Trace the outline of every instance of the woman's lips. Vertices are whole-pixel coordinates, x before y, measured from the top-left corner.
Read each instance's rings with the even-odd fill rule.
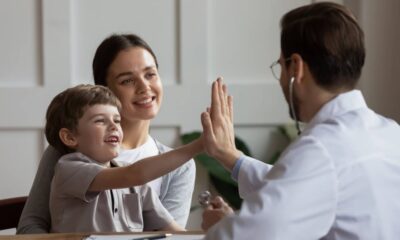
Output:
[[[136,106],[145,107],[150,107],[153,103],[155,99],[155,97],[149,97],[142,99],[134,102],[134,103]]]

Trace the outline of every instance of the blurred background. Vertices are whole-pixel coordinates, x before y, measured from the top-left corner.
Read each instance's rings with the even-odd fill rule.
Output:
[[[174,147],[181,145],[181,135],[201,129],[200,114],[210,104],[210,83],[219,76],[223,76],[234,99],[235,123],[236,134],[245,142],[254,157],[264,160],[272,158],[287,145],[287,140],[278,127],[290,123],[287,106],[281,93],[279,85],[270,72],[269,65],[280,57],[279,22],[282,15],[291,9],[315,1],[295,0],[134,0],[0,0],[0,166],[0,199],[28,195],[42,153],[47,145],[43,132],[45,111],[51,99],[60,91],[80,83],[93,83],[91,69],[92,58],[97,47],[102,40],[113,33],[135,33],[144,38],[154,50],[160,65],[159,71],[164,85],[164,99],[161,111],[152,123],[151,134],[165,144]],[[375,1],[371,0],[343,0],[338,2],[351,8],[364,29],[367,54],[366,62],[358,88],[362,90],[370,107],[377,112],[400,122],[399,96],[400,84],[400,29],[397,25],[400,20],[400,0]],[[196,206],[199,192],[213,188],[205,168],[199,164],[192,204]],[[187,229],[200,229],[201,209],[192,211]]]

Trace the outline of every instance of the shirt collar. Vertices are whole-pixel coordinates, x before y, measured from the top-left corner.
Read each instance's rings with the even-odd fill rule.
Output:
[[[366,103],[362,94],[360,90],[351,90],[351,91],[340,94],[322,106],[322,107],[312,119],[306,128],[310,128],[329,119],[339,116],[347,112],[358,109],[367,107]]]

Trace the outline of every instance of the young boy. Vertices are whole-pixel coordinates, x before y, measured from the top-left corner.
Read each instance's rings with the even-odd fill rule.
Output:
[[[55,168],[55,173],[52,181],[50,197],[51,232],[101,232],[169,230],[179,231],[183,229],[173,219],[168,212],[162,205],[157,196],[145,183],[162,176],[178,167],[202,151],[203,147],[200,140],[163,154],[144,159],[131,165],[119,167],[112,161],[118,154],[123,135],[120,123],[120,102],[108,88],[100,86],[86,85],[79,85],[61,92],[54,98],[47,109],[45,133],[48,142],[65,155],[61,157]]]

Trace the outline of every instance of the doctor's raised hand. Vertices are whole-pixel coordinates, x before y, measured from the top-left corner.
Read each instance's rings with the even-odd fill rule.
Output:
[[[236,149],[233,122],[233,106],[232,97],[227,94],[226,85],[222,83],[222,78],[218,78],[212,85],[211,106],[206,112],[203,112],[201,117],[203,128],[203,137],[205,152],[216,159],[230,171],[232,171],[237,159],[243,154],[240,151]],[[203,213],[202,229],[207,230],[227,215],[233,214],[232,208],[220,197],[215,197],[205,209]]]
[[[211,106],[207,111],[202,113],[201,118],[203,129],[205,152],[219,161],[226,168],[230,171],[232,171],[236,161],[242,154],[235,146],[235,140],[233,122],[233,106],[232,97],[227,94],[226,85],[222,83],[222,79],[220,76],[212,85]]]

